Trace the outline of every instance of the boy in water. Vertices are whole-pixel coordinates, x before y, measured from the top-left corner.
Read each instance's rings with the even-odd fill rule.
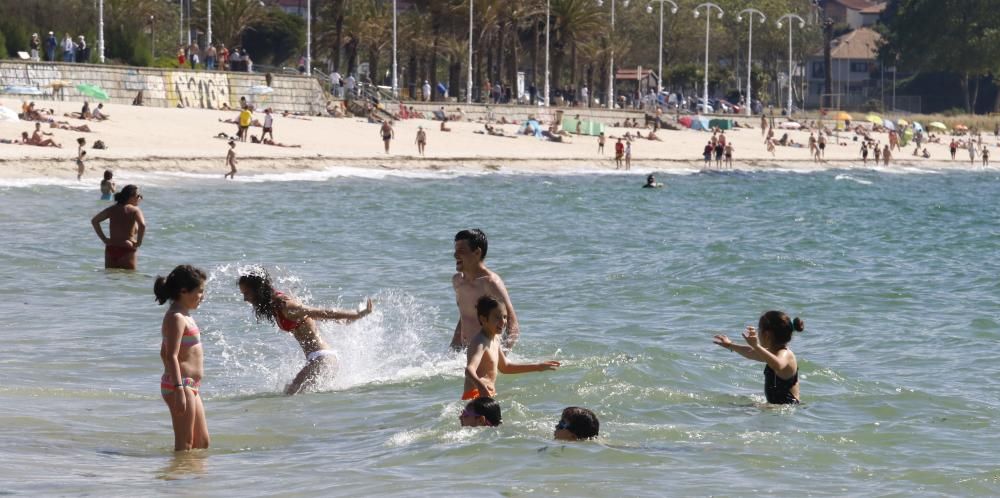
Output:
[[[504,283],[498,275],[487,268],[484,262],[488,248],[488,241],[485,233],[478,229],[459,231],[454,238],[454,253],[457,273],[453,275],[453,286],[460,315],[451,344],[452,349],[459,350],[468,346],[481,328],[476,309],[478,300],[485,295],[497,296],[509,314],[509,328],[503,344],[506,349],[511,349],[519,338],[519,323]]]
[[[502,424],[502,416],[500,406],[493,398],[487,397],[479,397],[469,402],[459,416],[460,425],[463,427],[496,427]]]
[[[557,369],[561,364],[555,360],[534,364],[517,364],[509,363],[500,347],[499,337],[507,325],[507,310],[496,298],[487,295],[480,298],[476,305],[478,319],[482,327],[481,333],[474,337],[467,350],[467,365],[465,373],[465,385],[462,400],[469,400],[484,396],[494,397],[496,393],[495,384],[498,373],[513,374]]]

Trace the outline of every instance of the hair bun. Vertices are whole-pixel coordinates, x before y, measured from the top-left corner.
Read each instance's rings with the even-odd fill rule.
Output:
[[[797,317],[795,317],[792,321],[792,327],[794,331],[799,332],[803,332],[805,327],[805,325],[804,321]]]

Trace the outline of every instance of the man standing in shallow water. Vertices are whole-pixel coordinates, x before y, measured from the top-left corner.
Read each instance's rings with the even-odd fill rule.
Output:
[[[453,286],[460,315],[451,344],[452,349],[459,350],[468,346],[472,340],[481,330],[476,307],[478,300],[485,295],[492,295],[499,299],[508,312],[508,330],[502,344],[505,349],[511,349],[519,338],[519,323],[504,283],[498,275],[487,268],[484,262],[487,253],[488,243],[485,233],[478,229],[458,231],[454,239],[454,254],[457,272],[453,277]]]
[[[144,236],[146,225],[143,214],[137,205],[143,197],[136,185],[126,185],[122,190],[113,196],[116,204],[105,209],[92,218],[92,225],[99,238],[105,243],[105,268],[110,268],[135,270],[137,266],[137,249],[141,246]],[[105,220],[109,220],[110,237],[104,234],[100,223]]]

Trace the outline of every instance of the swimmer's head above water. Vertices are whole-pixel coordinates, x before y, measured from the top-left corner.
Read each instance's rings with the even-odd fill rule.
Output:
[[[467,427],[495,427],[502,424],[502,417],[499,403],[490,397],[479,397],[469,402],[459,416],[460,426]]]
[[[599,436],[599,421],[596,415],[589,409],[578,407],[568,407],[563,410],[560,420],[555,427],[553,437],[558,440],[573,441],[590,439]]]

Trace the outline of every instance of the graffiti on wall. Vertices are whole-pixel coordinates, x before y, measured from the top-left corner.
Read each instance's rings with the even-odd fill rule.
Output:
[[[180,104],[186,107],[217,109],[224,103],[231,106],[230,97],[229,82],[227,74],[190,72],[183,72],[178,71],[168,73],[168,86],[166,90],[168,102],[171,107],[175,107]]]

